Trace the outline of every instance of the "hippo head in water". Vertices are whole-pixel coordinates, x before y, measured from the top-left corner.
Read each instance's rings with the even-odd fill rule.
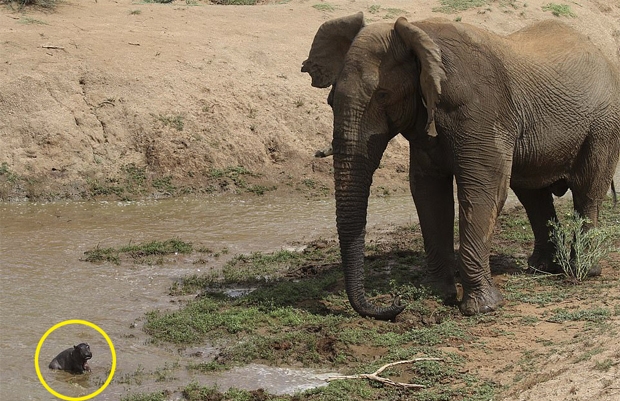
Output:
[[[90,349],[90,347],[88,343],[81,343],[76,346],[74,346],[74,352],[78,353],[79,355],[79,359],[84,362],[83,363],[82,367],[86,368],[88,365],[87,366],[87,361],[92,358],[92,353]]]

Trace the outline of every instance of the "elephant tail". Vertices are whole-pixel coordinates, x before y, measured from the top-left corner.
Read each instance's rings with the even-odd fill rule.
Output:
[[[612,178],[611,185],[611,189],[613,201],[614,208],[616,206],[617,202],[617,194],[616,192],[614,180]]]

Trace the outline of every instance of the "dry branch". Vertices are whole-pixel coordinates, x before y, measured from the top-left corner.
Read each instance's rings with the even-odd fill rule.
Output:
[[[387,364],[370,374],[363,374],[344,376],[333,376],[326,379],[328,382],[336,380],[357,379],[366,379],[376,381],[391,386],[403,388],[414,388],[419,389],[427,387],[419,384],[412,384],[408,383],[396,382],[390,379],[378,376],[386,369],[398,365],[423,361],[441,361],[441,358],[415,358],[415,359],[399,361]]]

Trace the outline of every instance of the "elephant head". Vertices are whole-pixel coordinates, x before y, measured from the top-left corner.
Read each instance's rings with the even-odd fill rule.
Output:
[[[375,306],[366,298],[363,283],[364,242],[368,200],[373,176],[390,139],[402,132],[408,139],[411,135],[436,136],[434,114],[441,95],[441,81],[446,78],[439,48],[425,32],[401,18],[394,24],[374,24],[366,26],[361,12],[354,15],[325,22],[319,29],[312,44],[308,59],[303,62],[302,71],[310,74],[313,86],[323,88],[333,86],[328,101],[332,107],[334,116],[333,149],[338,232],[347,293],[350,303],[360,315],[390,321],[405,308],[395,300],[393,305],[386,307]]]

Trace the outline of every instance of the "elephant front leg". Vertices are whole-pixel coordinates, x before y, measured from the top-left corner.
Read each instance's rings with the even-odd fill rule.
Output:
[[[454,277],[455,271],[454,240],[454,213],[453,176],[431,176],[420,173],[418,174],[412,173],[410,180],[412,194],[416,207],[423,236],[430,276],[426,283],[443,297],[445,304],[456,304],[457,296]]]
[[[504,302],[502,295],[493,283],[489,263],[491,240],[497,217],[503,206],[506,198],[509,179],[509,172],[504,169],[492,171],[488,174],[478,171],[468,177],[457,177],[459,208],[459,230],[460,242],[458,266],[463,286],[463,296],[459,308],[464,315],[471,315],[490,312],[499,308]]]

